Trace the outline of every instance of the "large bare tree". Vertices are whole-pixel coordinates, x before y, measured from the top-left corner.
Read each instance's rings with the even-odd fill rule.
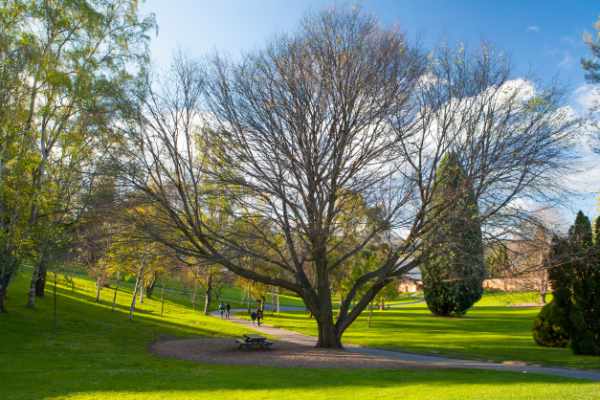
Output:
[[[284,288],[299,295],[315,317],[319,330],[318,347],[340,347],[343,333],[386,284],[417,266],[422,258],[421,239],[437,216],[452,208],[453,198],[441,205],[430,202],[436,190],[435,177],[438,164],[449,151],[458,154],[475,193],[485,234],[496,235],[518,215],[520,198],[540,199],[554,184],[566,158],[572,123],[559,106],[560,94],[552,89],[534,91],[527,81],[511,80],[510,68],[501,55],[484,46],[477,53],[443,48],[427,55],[410,46],[400,32],[382,28],[373,18],[355,10],[337,9],[308,16],[295,34],[276,38],[268,46],[233,63],[216,57],[207,68],[179,57],[167,80],[152,85],[131,128],[124,161],[126,183],[135,187],[159,211],[144,223],[150,235],[180,253],[220,264],[244,278]],[[388,250],[380,263],[354,279],[335,316],[332,301],[332,280],[366,248],[379,244]]]

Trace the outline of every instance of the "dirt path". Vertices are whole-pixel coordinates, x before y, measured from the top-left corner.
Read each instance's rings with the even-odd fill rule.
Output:
[[[362,367],[382,367],[439,368],[478,369],[554,375],[564,377],[600,381],[600,371],[592,370],[582,370],[554,367],[545,367],[518,362],[508,363],[499,363],[458,359],[378,349],[349,344],[345,346],[345,351],[337,351],[314,349],[317,338],[284,329],[263,325],[259,327],[253,325],[251,321],[237,317],[234,313],[243,313],[247,310],[237,309],[232,311],[231,321],[267,335],[277,338],[278,342],[275,347],[282,346],[286,349],[292,348],[296,351],[303,349],[307,352],[314,352],[307,357],[314,357],[317,353],[322,357],[326,352],[336,356],[329,363],[321,359],[317,366],[332,366],[353,367],[357,364]],[[302,366],[315,366],[308,362],[302,362]],[[216,312],[212,314],[218,319],[220,315]],[[265,360],[264,356],[258,357]]]

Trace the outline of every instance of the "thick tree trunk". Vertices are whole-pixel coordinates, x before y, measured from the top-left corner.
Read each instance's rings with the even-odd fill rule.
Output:
[[[317,304],[310,304],[309,307],[317,322],[318,328],[318,341],[316,346],[322,348],[333,348],[338,349],[342,348],[341,341],[341,335],[338,331],[334,322],[333,315],[333,306],[328,271],[326,248],[321,248],[314,253],[317,285],[316,299]]]
[[[209,274],[207,281],[206,295],[205,298],[204,309],[203,311],[205,315],[209,315],[209,311],[210,305],[212,298],[212,274]]]
[[[338,332],[332,319],[330,318],[317,318],[318,330],[318,341],[316,347],[325,348],[342,349],[341,336]]]

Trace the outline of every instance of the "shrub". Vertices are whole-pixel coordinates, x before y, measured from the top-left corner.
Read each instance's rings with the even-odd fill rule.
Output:
[[[564,327],[565,325],[565,312],[553,301],[544,306],[534,321],[533,326],[533,337],[536,343],[539,345],[547,347],[566,347],[569,342],[569,337]]]

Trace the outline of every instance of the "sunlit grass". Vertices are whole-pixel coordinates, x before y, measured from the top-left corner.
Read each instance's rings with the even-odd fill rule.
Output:
[[[112,291],[103,291],[101,304],[94,303],[94,283],[77,278],[74,292],[61,285],[58,289],[58,325],[54,332],[51,294],[39,302],[36,311],[24,308],[27,279],[23,275],[11,285],[8,304],[10,314],[0,316],[0,400],[59,399],[100,400],[129,399],[242,399],[246,400],[299,398],[306,399],[351,399],[355,398],[390,399],[548,399],[594,399],[600,389],[597,383],[570,380],[547,376],[479,371],[439,370],[358,370],[249,367],[207,365],[153,356],[147,349],[151,342],[161,336],[237,336],[247,330],[226,321],[204,316],[175,301],[167,301],[164,316],[160,317],[160,302],[155,299],[146,299],[133,321],[127,319],[130,292],[119,293],[117,311],[111,312]]]
[[[532,338],[531,331],[533,320],[539,311],[539,307],[510,307],[505,304],[524,304],[536,296],[532,293],[493,293],[484,295],[483,299],[463,318],[450,318],[433,316],[424,304],[407,304],[403,307],[380,311],[374,309],[369,327],[369,314],[366,310],[347,331],[342,338],[344,342],[380,348],[467,358],[500,361],[520,361],[577,368],[600,369],[600,357],[573,355],[570,349],[550,348],[537,346]],[[305,313],[289,312],[273,316],[268,315],[264,323],[316,336],[316,323]]]

